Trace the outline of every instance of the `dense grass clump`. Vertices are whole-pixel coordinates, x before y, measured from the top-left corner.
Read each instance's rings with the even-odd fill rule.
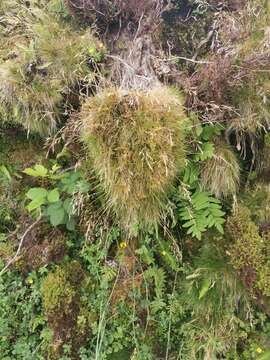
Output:
[[[81,115],[83,126],[82,134],[85,144],[87,145],[93,168],[99,177],[103,188],[106,194],[107,202],[106,206],[114,211],[119,218],[129,227],[139,222],[144,224],[158,222],[166,201],[166,193],[170,189],[179,170],[184,166],[185,154],[184,135],[185,115],[183,109],[181,97],[165,87],[161,87],[145,92],[134,91],[127,93],[117,90],[108,90],[90,99],[84,104]]]
[[[218,198],[227,197],[231,195],[235,195],[238,189],[240,182],[240,170],[239,163],[235,154],[229,146],[224,143],[218,143],[215,147],[215,152],[213,157],[207,160],[203,166],[202,172],[202,176],[201,181],[204,188],[208,190],[212,193]]]
[[[16,27],[25,25],[27,37],[18,37],[18,43],[12,41],[14,47],[10,46],[11,51],[8,55],[3,48],[0,54],[4,55],[0,61],[0,123],[21,124],[26,130],[47,134],[52,132],[60,120],[72,106],[78,96],[78,86],[80,82],[89,84],[93,79],[93,72],[90,66],[91,56],[96,54],[95,40],[89,31],[84,32],[76,31],[69,25],[62,22],[58,17],[48,14],[40,8],[29,8],[27,12],[19,15],[23,18],[15,23],[13,29],[11,20],[7,14],[3,22],[10,27],[10,31],[3,34],[3,38],[12,39],[16,38]]]
[[[247,294],[243,286],[237,277],[232,267],[228,262],[219,246],[210,243],[203,246],[199,255],[195,259],[194,264],[196,270],[184,280],[182,285],[183,289],[180,297],[185,306],[189,307],[192,314],[191,322],[184,324],[184,334],[190,334],[186,340],[187,346],[188,359],[215,359],[234,347],[241,336],[238,334],[239,330],[239,319],[242,319],[250,313],[250,306]]]

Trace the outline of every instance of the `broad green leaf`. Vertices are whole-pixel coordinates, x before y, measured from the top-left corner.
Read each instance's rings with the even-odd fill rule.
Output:
[[[9,171],[5,165],[1,165],[0,168],[0,170],[6,178],[10,181],[12,180],[12,178]]]
[[[211,285],[211,280],[209,279],[205,279],[203,283],[202,287],[199,294],[199,299],[201,300],[206,294],[209,290]]]
[[[50,216],[57,210],[63,207],[63,202],[61,201],[57,201],[59,202],[56,202],[48,206],[47,211],[47,215]]]
[[[57,188],[54,189],[49,192],[47,197],[48,197],[49,204],[50,203],[54,203],[59,201],[60,196],[59,192]]]
[[[192,220],[191,220],[187,222],[182,225],[183,228],[192,227],[190,226],[196,225],[196,221],[194,219]]]
[[[67,229],[70,231],[74,231],[75,229],[75,225],[76,225],[75,221],[73,217],[72,217],[70,218],[69,218],[66,224]]]
[[[36,177],[46,177],[48,174],[48,170],[42,165],[36,165],[32,168],[27,168],[22,172],[24,173],[31,176]]]
[[[203,127],[202,126],[198,124],[195,128],[195,132],[197,137],[201,137],[200,136],[203,132]]]
[[[199,153],[199,157],[201,161],[211,158],[214,154],[214,144],[210,143],[207,142],[207,143],[202,144],[201,153],[200,155]]]
[[[216,217],[221,217],[225,215],[226,214],[222,211],[218,209],[213,209],[212,207],[209,209],[212,215]]]
[[[85,193],[89,192],[90,188],[90,187],[89,183],[85,180],[81,180],[77,182],[77,191],[81,193]]]
[[[31,212],[32,211],[38,208],[46,203],[46,198],[44,197],[39,197],[41,198],[36,198],[29,203],[26,208],[27,208],[27,210]]]
[[[55,210],[51,212],[50,217],[50,221],[51,225],[55,227],[59,225],[64,223],[66,213],[63,207],[59,207],[61,208],[55,209]]]
[[[42,188],[31,188],[26,194],[27,197],[32,200],[43,198],[46,198],[48,193],[46,189]]]
[[[67,213],[70,214],[72,211],[72,201],[69,197],[68,199],[65,199],[63,205],[64,208]]]
[[[222,224],[221,226],[218,222],[215,226],[218,231],[222,234],[224,234],[224,230],[222,226]]]

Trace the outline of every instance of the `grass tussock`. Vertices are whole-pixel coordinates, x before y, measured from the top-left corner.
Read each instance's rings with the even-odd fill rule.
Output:
[[[95,53],[97,46],[95,41],[90,32],[77,32],[69,25],[62,22],[58,17],[48,14],[40,8],[28,8],[27,13],[21,12],[21,19],[16,16],[12,27],[11,12],[4,17],[5,24],[9,24],[9,32],[4,35],[9,39],[16,39],[16,29],[21,23],[25,24],[27,37],[20,37],[18,42],[14,47],[10,46],[11,52],[2,57],[0,64],[0,122],[5,123],[14,123],[22,125],[26,130],[47,134],[53,131],[60,120],[67,111],[65,100],[71,97],[76,97],[76,88],[80,82],[89,83],[94,79],[93,72],[89,65],[92,53]],[[17,3],[18,9],[21,6]]]
[[[225,143],[218,143],[215,147],[215,152],[214,156],[206,161],[205,162],[202,169],[201,182],[204,188],[212,193],[219,198],[225,198],[232,195],[236,195],[240,182],[240,168],[238,160],[235,154],[229,146]]]
[[[143,224],[154,223],[158,221],[166,201],[166,193],[171,187],[178,172],[184,164],[185,156],[184,134],[185,114],[183,110],[181,97],[166,87],[160,87],[147,92],[139,91],[133,91],[127,93],[112,89],[104,92],[89,100],[84,104],[81,115],[83,123],[82,135],[89,152],[93,168],[99,177],[107,199],[107,207],[115,212],[128,228],[139,222]]]
[[[237,335],[239,318],[244,319],[250,312],[250,305],[247,293],[239,280],[232,267],[227,261],[219,247],[209,244],[205,244],[202,248],[199,255],[194,262],[194,272],[185,278],[180,299],[190,310],[192,314],[191,320],[184,325],[184,333],[193,335],[186,339],[187,345],[187,352],[191,359],[215,359],[220,357],[236,344],[238,337]]]

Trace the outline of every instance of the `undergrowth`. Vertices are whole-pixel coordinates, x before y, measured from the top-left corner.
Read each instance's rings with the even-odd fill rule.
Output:
[[[269,2],[264,0],[248,1],[189,0],[185,1],[126,1],[2,0],[0,5],[0,360],[268,360],[270,356],[270,216],[269,63]]]

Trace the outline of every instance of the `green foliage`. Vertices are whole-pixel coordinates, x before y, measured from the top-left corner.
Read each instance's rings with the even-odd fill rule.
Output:
[[[45,179],[51,183],[54,187],[52,189],[48,189],[40,187],[33,187],[25,194],[26,198],[31,200],[29,204],[26,207],[29,212],[35,214],[37,213],[49,220],[50,224],[55,227],[62,224],[65,224],[68,230],[74,230],[75,226],[75,215],[72,204],[72,195],[78,192],[83,193],[88,191],[89,189],[88,183],[83,179],[81,173],[78,171],[61,172],[58,165],[55,164],[50,171],[42,165],[36,165],[32,168],[28,168],[24,170],[24,173],[30,176],[37,178]]]
[[[258,288],[262,294],[269,297],[269,255],[270,251],[269,242],[269,235],[268,233],[260,235],[258,227],[251,219],[251,213],[249,209],[243,206],[238,206],[234,214],[228,218],[226,226],[227,234],[231,238],[232,243],[229,249],[230,258],[233,265],[241,274],[242,280],[252,293]]]
[[[190,234],[200,240],[203,232],[212,227],[216,228],[220,233],[224,233],[222,224],[223,225],[225,221],[224,218],[225,213],[221,209],[221,204],[219,200],[212,197],[210,193],[206,192],[194,192],[188,200],[184,201],[181,201],[179,208],[179,217],[182,223],[183,223],[182,227],[187,229],[187,234]]]
[[[249,300],[233,269],[227,262],[222,251],[215,246],[209,244],[203,247],[199,256],[195,259],[193,267],[187,274],[186,279],[182,285],[181,300],[186,310],[191,312],[191,316],[190,320],[183,324],[184,337],[185,341],[185,351],[190,357],[190,359],[213,359],[226,354],[227,351],[236,347],[239,340],[241,340],[241,322],[245,320],[246,315],[250,310]]]
[[[170,52],[164,63],[161,52],[152,53],[151,34],[145,32],[149,6],[161,4],[161,1],[117,1],[116,7],[105,8],[106,1],[90,0],[84,3],[97,5],[101,13],[84,14],[87,21],[92,17],[100,20],[108,14],[108,23],[120,20],[119,35],[116,22],[104,35],[104,42],[114,50],[103,72],[108,73],[109,67],[125,50],[118,40],[127,37],[142,45],[142,65],[149,48],[155,72],[161,65],[168,72],[163,82],[173,84],[177,62],[184,71],[177,75],[187,95],[185,100],[175,91],[166,87],[141,90],[108,89],[95,94],[97,87],[104,88],[104,83],[98,84],[106,46],[95,40],[77,16],[77,24],[67,12],[64,0],[1,0],[0,6],[0,121],[2,125],[0,137],[0,269],[4,267],[19,249],[17,261],[9,266],[0,278],[0,360],[206,360],[261,360],[269,358],[270,241],[269,138],[269,33],[265,29],[270,20],[265,1],[231,1],[205,0],[173,1],[162,14],[167,33],[163,35]],[[38,144],[11,126],[21,125],[28,130],[49,134],[64,120],[69,120],[68,125],[46,141],[45,151],[38,135]],[[29,214],[40,221],[28,232],[31,221]],[[229,142],[235,146],[245,160],[238,159]],[[169,26],[170,15],[175,19],[173,28]],[[87,8],[74,10],[81,14]],[[240,167],[244,170],[240,183]],[[57,160],[47,160],[48,154]],[[74,0],[73,5],[83,2]]]
[[[167,201],[166,193],[172,188],[176,176],[183,165],[185,157],[184,130],[186,117],[183,111],[181,97],[169,89],[160,87],[147,92],[139,91],[132,91],[128,93],[117,90],[106,91],[88,100],[84,105],[81,114],[82,124],[82,136],[88,150],[93,170],[97,173],[106,198],[105,208],[111,209],[122,222],[127,229],[131,229],[136,223],[145,224],[158,223]]]
[[[19,274],[10,272],[0,277],[0,345],[1,359],[6,360],[17,359],[42,360],[46,359],[42,356],[41,351],[46,341],[45,336],[45,319],[41,309],[41,298],[39,288],[39,280],[36,273],[31,273],[27,279],[22,278]]]
[[[189,156],[187,164],[181,175],[181,183],[177,191],[174,195],[174,201],[177,206],[177,217],[180,221],[181,226],[185,229],[187,229],[187,233],[201,240],[202,235],[207,229],[214,228],[219,232],[223,234],[223,225],[225,212],[222,211],[222,206],[221,201],[217,199],[209,191],[202,191],[202,184],[201,163],[206,163],[211,161],[216,155],[216,147],[212,141],[215,136],[219,135],[222,129],[219,125],[215,126],[208,125],[204,126],[199,125],[195,117],[193,129],[190,135],[191,139],[191,147],[189,150]],[[217,188],[222,193],[222,184],[219,184]]]

